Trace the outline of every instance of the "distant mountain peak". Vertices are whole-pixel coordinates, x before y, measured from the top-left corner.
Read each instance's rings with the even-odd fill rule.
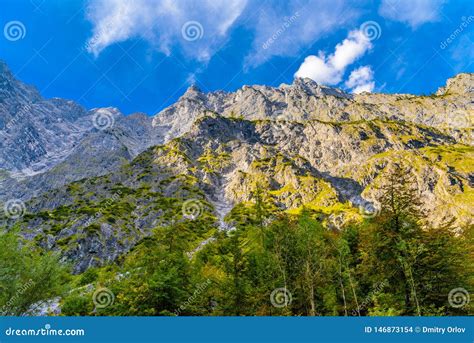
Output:
[[[22,98],[24,102],[32,102],[40,100],[41,96],[37,89],[33,86],[28,85],[15,78],[15,75],[11,71],[7,64],[4,61],[0,60],[0,100],[10,98]]]
[[[0,74],[8,73],[11,74],[11,73],[10,69],[9,69],[7,64],[2,60],[0,60]]]
[[[19,84],[19,81],[15,80],[14,76],[6,63],[1,60],[0,61],[0,91],[8,87],[8,84],[10,87],[14,87],[13,83],[18,82]]]

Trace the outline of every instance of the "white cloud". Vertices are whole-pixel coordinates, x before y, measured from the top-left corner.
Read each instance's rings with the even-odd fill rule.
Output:
[[[372,48],[372,44],[368,37],[360,30],[355,30],[350,32],[347,38],[340,43],[336,45],[334,53],[326,57],[324,53],[320,51],[318,56],[312,55],[307,57],[295,74],[295,77],[307,77],[312,79],[318,83],[329,85],[335,85],[341,82],[347,67],[364,55],[368,50]]]
[[[373,72],[370,66],[363,66],[356,69],[351,72],[349,79],[345,82],[345,86],[351,89],[353,93],[357,94],[363,92],[372,92],[375,86],[375,82],[373,80]]]
[[[274,56],[295,56],[301,53],[303,49],[313,44],[318,39],[331,32],[353,23],[360,15],[359,5],[353,3],[349,6],[346,0],[287,0],[278,4],[271,2],[263,8],[256,6],[253,15],[256,17],[248,21],[254,33],[252,49],[246,58],[245,66],[257,66],[265,62]]]
[[[379,9],[379,14],[388,19],[405,23],[414,29],[425,23],[438,21],[441,8],[446,0],[383,0]]]
[[[225,44],[231,30],[240,17],[245,17],[239,21],[240,25],[251,32],[252,46],[244,61],[245,67],[255,67],[275,56],[296,56],[318,39],[331,32],[352,25],[362,12],[362,4],[352,4],[348,6],[346,0],[289,0],[276,4],[271,2],[263,3],[257,0],[189,0],[183,1],[165,0],[89,0],[87,17],[93,25],[92,37],[87,42],[87,50],[97,56],[109,46],[131,39],[142,38],[154,48],[168,55],[178,49],[188,57],[202,61],[208,61],[217,50]],[[199,39],[188,41],[182,37],[183,24],[190,21],[198,22],[201,26],[194,26],[194,32],[202,33]]]
[[[133,38],[141,38],[147,41],[154,47],[168,56],[174,48],[179,47],[186,55],[201,61],[207,61],[219,46],[225,42],[229,28],[234,24],[246,6],[248,0],[190,0],[184,1],[162,0],[136,0],[132,1],[116,0],[91,0],[88,9],[88,18],[93,24],[93,35],[87,42],[87,50],[97,56],[103,50],[109,46]]]

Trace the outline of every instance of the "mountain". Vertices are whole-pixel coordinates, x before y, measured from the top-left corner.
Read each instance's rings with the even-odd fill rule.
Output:
[[[0,217],[0,226],[18,227],[23,235],[46,249],[60,251],[64,259],[73,262],[75,273],[113,261],[125,254],[157,227],[172,225],[198,213],[194,223],[197,249],[218,230],[232,230],[242,208],[256,200],[256,194],[263,192],[271,208],[296,214],[306,207],[318,214],[327,227],[338,227],[376,214],[378,197],[390,166],[395,163],[411,168],[429,221],[437,226],[452,219],[459,227],[473,223],[474,166],[473,130],[474,74],[458,74],[432,96],[418,96],[403,94],[347,94],[341,90],[323,86],[307,79],[296,79],[292,85],[284,84],[277,88],[262,86],[245,86],[233,93],[221,92],[204,93],[193,86],[174,104],[152,117],[141,114],[125,116],[113,108],[87,110],[64,100],[43,100],[35,90],[16,81],[4,70],[2,94],[2,155],[3,183],[0,194],[6,200],[19,198],[26,200],[26,213],[22,218]],[[35,110],[21,116],[14,109],[27,103]],[[18,156],[14,136],[29,147]],[[52,146],[62,133],[62,149]],[[100,127],[100,115],[105,119],[105,128]],[[61,125],[53,124],[53,118],[62,120]]]
[[[29,199],[45,191],[60,187],[70,182],[87,177],[102,175],[117,169],[125,163],[130,161],[146,148],[162,141],[161,136],[156,136],[152,130],[151,118],[143,114],[135,114],[128,116],[117,116],[112,127],[102,130],[93,129],[83,136],[67,154],[44,172],[27,176],[4,173],[3,186],[0,192],[0,198],[8,199],[10,198]]]
[[[63,158],[85,134],[88,130],[88,115],[87,111],[73,102],[61,99],[43,99],[35,88],[26,85],[15,79],[10,71],[4,63],[0,61],[0,168],[13,173],[20,173],[28,175],[39,173],[47,169]]]
[[[320,85],[309,79],[296,79],[292,85],[283,84],[277,88],[262,86],[245,86],[233,93],[219,91],[206,94],[193,86],[174,104],[151,118],[143,114],[123,115],[118,109],[112,108],[95,109],[88,111],[72,101],[61,99],[43,99],[36,89],[15,79],[4,62],[0,62],[0,155],[0,199],[17,198],[27,200],[44,192],[85,177],[98,176],[117,169],[150,146],[164,143],[187,132],[197,118],[212,112],[228,117],[240,117],[250,120],[282,120],[303,122],[311,119],[329,122],[345,122],[380,119],[412,122],[438,128],[445,131],[462,143],[472,144],[472,102],[473,74],[460,74],[451,80],[434,95],[427,97],[422,96],[377,94],[349,95],[340,90]]]
[[[220,91],[206,94],[202,93],[197,87],[193,86],[173,105],[154,116],[154,125],[161,130],[167,131],[168,137],[178,136],[189,129],[193,119],[206,111],[215,112],[227,117],[240,116],[250,120],[283,120],[304,122],[311,119],[329,122],[349,122],[353,121],[381,119],[412,122],[441,129],[457,129],[462,131],[461,136],[466,139],[463,135],[465,129],[472,128],[473,120],[473,105],[472,100],[474,93],[472,87],[466,86],[474,84],[474,74],[460,74],[447,81],[447,86],[439,89],[435,95],[427,96],[417,96],[406,94],[371,94],[367,93],[356,95],[347,94],[340,90],[320,85],[309,79],[296,79],[292,85],[283,84],[277,88],[262,86],[245,86],[233,93],[228,93]]]
[[[116,108],[101,108],[88,111],[72,101],[61,99],[43,99],[35,88],[26,85],[15,79],[11,72],[4,63],[0,62],[0,184],[0,199],[29,199],[46,191],[86,177],[101,175],[117,169],[148,147],[162,142],[162,137],[156,134],[152,127],[152,120],[148,115],[137,113],[126,117]]]

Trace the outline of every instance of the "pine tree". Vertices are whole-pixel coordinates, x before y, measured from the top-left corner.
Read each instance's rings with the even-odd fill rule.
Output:
[[[391,284],[397,288],[400,286],[404,291],[404,309],[407,314],[415,311],[416,315],[421,315],[414,271],[419,255],[423,252],[424,246],[421,238],[423,227],[423,213],[417,185],[410,172],[399,163],[394,163],[388,167],[388,172],[384,184],[380,187],[381,194],[379,198],[380,208],[380,214],[374,219],[370,226],[368,251],[365,257],[375,272],[390,280]]]

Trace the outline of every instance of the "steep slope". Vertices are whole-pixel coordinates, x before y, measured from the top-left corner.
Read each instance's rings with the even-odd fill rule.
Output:
[[[361,219],[377,209],[377,193],[389,163],[399,163],[410,166],[419,186],[429,220],[436,224],[454,218],[459,225],[472,223],[473,213],[471,202],[473,193],[474,163],[474,148],[456,143],[454,139],[435,129],[409,123],[383,120],[334,123],[309,120],[304,123],[264,120],[253,121],[224,117],[214,114],[199,118],[186,134],[165,144],[148,149],[118,171],[108,175],[78,181],[33,199],[26,204],[27,214],[19,220],[3,217],[2,222],[8,226],[16,225],[24,235],[48,249],[62,250],[64,258],[74,262],[76,272],[111,261],[130,250],[140,239],[148,235],[155,227],[178,224],[183,221],[195,220],[196,245],[209,238],[218,226],[222,229],[231,229],[233,220],[238,220],[239,208],[254,200],[258,189],[262,190],[266,200],[273,208],[297,213],[304,206],[320,214],[328,226]],[[226,217],[228,225],[218,220]]]
[[[33,239],[46,249],[60,250],[66,260],[73,262],[75,272],[81,272],[91,266],[101,265],[105,262],[112,261],[127,251],[157,226],[171,224],[178,217],[182,217],[183,202],[189,198],[198,200],[200,216],[195,222],[196,234],[199,242],[209,236],[213,229],[212,224],[216,219],[210,212],[210,205],[205,206],[206,202],[203,193],[196,185],[197,180],[185,175],[176,175],[163,166],[154,163],[154,149],[150,149],[138,156],[132,163],[121,168],[118,172],[108,175],[77,181],[66,186],[49,192],[28,202],[26,215],[19,222],[5,217],[1,219],[3,224],[15,224],[27,238]]]
[[[438,223],[449,218],[456,218],[463,224],[472,221],[473,210],[471,205],[474,170],[474,148],[459,144],[452,138],[433,128],[401,122],[379,120],[364,122],[328,123],[313,121],[302,123],[279,121],[257,121],[235,120],[216,116],[200,119],[189,133],[179,140],[168,143],[176,145],[172,151],[182,151],[189,159],[177,160],[158,159],[162,163],[181,172],[188,170],[204,183],[211,201],[221,188],[227,199],[235,204],[251,200],[258,186],[269,192],[277,207],[287,209],[298,209],[303,205],[319,210],[341,212],[340,205],[365,209],[377,198],[377,188],[383,180],[387,165],[391,163],[400,163],[412,168],[431,221]]]
[[[84,178],[102,175],[118,169],[123,165],[131,160],[148,147],[162,142],[162,136],[156,136],[151,124],[151,118],[143,114],[136,114],[128,116],[116,115],[113,126],[104,130],[94,130],[86,134],[68,154],[67,156],[45,172],[26,177],[14,177],[7,173],[0,177],[2,184],[0,188],[0,199],[29,199],[46,191],[60,187],[70,182]]]
[[[152,119],[143,114],[125,116],[116,108],[101,108],[88,111],[72,101],[61,99],[43,99],[36,89],[16,80],[6,64],[0,61],[0,199],[27,199],[70,182],[86,177],[102,175],[117,169],[148,147],[160,143],[164,140],[152,127]]]
[[[35,174],[47,169],[63,158],[85,134],[90,128],[88,114],[85,109],[71,101],[60,99],[43,99],[35,88],[26,85],[15,79],[5,64],[0,61],[0,169],[4,169],[14,173],[20,173],[28,175]]]

